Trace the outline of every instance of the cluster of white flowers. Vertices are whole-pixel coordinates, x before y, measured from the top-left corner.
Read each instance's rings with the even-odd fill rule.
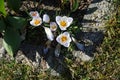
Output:
[[[66,32],[64,32],[57,36],[56,41],[60,44],[66,47],[69,47],[71,40],[72,42],[69,32],[67,32],[64,30],[68,30],[67,29],[71,24],[73,22],[73,18],[72,17],[62,16],[64,17],[60,16],[56,16],[56,20],[55,18],[56,22],[50,22],[50,17],[46,14],[43,15],[43,19],[40,17],[38,12],[36,11],[31,11],[30,14],[31,18],[32,16],[32,21],[30,21],[30,24],[33,26],[40,26],[43,22],[48,23],[50,23],[50,27],[49,28],[47,27],[43,27],[45,30],[45,34],[46,32],[47,38],[51,41],[55,40],[54,39],[54,36],[52,32],[57,30],[58,27],[58,25],[61,31],[65,31]]]
[[[40,25],[44,28],[46,35],[48,39],[48,41],[46,43],[47,47],[44,49],[43,50],[45,54],[47,53],[49,48],[50,48],[51,41],[53,41],[55,37],[56,37],[56,40],[59,44],[58,43],[55,49],[55,56],[58,57],[59,57],[61,49],[61,45],[65,46],[63,47],[68,47],[70,46],[70,42],[73,41],[78,48],[79,49],[82,51],[84,51],[84,45],[79,43],[74,37],[70,36],[70,34],[71,33],[67,32],[67,28],[70,27],[71,23],[72,25],[73,19],[72,17],[62,16],[56,16],[55,21],[57,22],[52,22],[50,21],[50,17],[46,14],[43,15],[43,18],[40,17],[38,12],[36,11],[32,11],[31,10],[30,15],[32,18],[32,20],[30,22],[31,25],[34,26],[40,26]],[[55,36],[57,35],[53,35],[54,32],[56,32],[58,27],[59,27],[61,31],[61,35],[60,33],[57,37]],[[43,22],[49,24],[49,27],[44,27],[46,26],[42,25]]]
[[[79,49],[82,51],[84,51],[84,45],[80,44],[74,37],[70,36],[69,32],[67,32],[67,28],[70,27],[71,23],[72,25],[73,19],[72,17],[62,16],[56,16],[55,21],[57,22],[52,22],[50,21],[50,17],[46,14],[43,15],[43,19],[40,17],[38,12],[36,11],[32,11],[31,10],[30,15],[32,17],[32,21],[31,19],[30,24],[33,26],[40,26],[40,25],[44,28],[46,35],[48,39],[48,42],[47,40],[46,45],[47,47],[43,49],[45,55],[47,53],[49,48],[50,48],[51,41],[55,40],[53,39],[56,37],[56,40],[59,44],[57,44],[57,45],[54,52],[56,57],[59,57],[61,49],[61,45],[65,46],[63,47],[68,47],[70,46],[70,42],[73,41],[78,48]],[[57,37],[55,36],[57,35],[53,35],[54,32],[56,32],[58,27],[59,27],[61,31],[59,32],[61,32]],[[43,22],[49,24],[49,27],[44,27],[46,26],[42,25]]]

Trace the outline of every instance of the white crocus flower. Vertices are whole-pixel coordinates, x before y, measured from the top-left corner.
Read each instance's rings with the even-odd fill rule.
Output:
[[[50,28],[46,27],[44,27],[45,31],[46,34],[48,39],[51,41],[55,40],[54,39],[54,36]]]
[[[56,16],[56,21],[59,26],[61,30],[66,30],[68,26],[69,27],[70,26],[73,20],[73,18],[72,17],[62,16],[64,17],[58,16]]]
[[[56,31],[57,27],[57,24],[54,22],[50,22],[50,28],[52,31]]]
[[[31,11],[30,14],[31,17],[34,18],[39,17],[39,15],[38,11]]]
[[[61,34],[56,38],[57,42],[66,47],[69,47],[71,41],[70,34],[67,32],[65,32]]]
[[[30,21],[30,24],[33,26],[38,26],[42,24],[42,19],[40,17],[36,17],[31,20],[33,21]]]
[[[48,23],[50,22],[50,17],[46,14],[44,14],[43,17],[43,22]]]

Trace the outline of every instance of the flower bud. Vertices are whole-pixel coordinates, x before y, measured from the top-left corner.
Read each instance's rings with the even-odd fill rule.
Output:
[[[48,39],[51,41],[55,40],[54,39],[54,36],[51,30],[49,29],[51,28],[45,27],[44,26],[45,32],[46,34]]]
[[[29,13],[32,18],[40,17],[39,16],[39,15],[38,11],[32,11]]]
[[[50,22],[50,17],[46,14],[44,14],[43,17],[43,22],[48,23]]]
[[[52,31],[56,31],[57,27],[57,24],[54,22],[50,22],[50,28]]]

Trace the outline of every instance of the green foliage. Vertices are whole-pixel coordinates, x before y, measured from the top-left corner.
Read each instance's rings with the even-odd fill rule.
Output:
[[[9,61],[11,62],[4,60],[0,60],[0,66],[1,64],[0,69],[0,80],[36,80],[37,76],[33,75],[36,73],[33,73],[32,68],[26,65],[20,64],[18,64],[14,61]]]
[[[17,50],[19,47],[21,40],[20,36],[18,31],[13,28],[7,28],[5,31],[3,40],[3,44],[9,55],[10,54],[12,57],[13,55]]]
[[[6,16],[4,17],[0,16],[1,17],[0,20],[0,31],[3,35],[3,45],[7,51],[12,57],[13,55],[17,50],[20,44],[21,40],[20,36],[19,31],[25,27],[26,22],[27,22],[25,18],[13,16],[12,18],[12,16],[8,16],[6,11],[5,8],[5,2],[4,0],[0,0],[0,14],[1,12],[3,16]],[[21,0],[8,0],[6,1],[8,8],[10,8],[15,11],[19,11],[19,9],[21,6]]]
[[[7,15],[5,8],[4,0],[0,0],[0,13],[4,14],[2,15],[5,16]]]
[[[8,7],[15,11],[19,11],[19,9],[21,6],[21,0],[7,0]]]
[[[0,80],[41,80],[39,79],[46,80],[67,80],[65,79],[64,78],[60,76],[60,77],[55,76],[51,76],[49,73],[49,71],[43,72],[34,70],[33,68],[27,65],[19,64],[14,61],[7,61],[3,59],[4,60],[0,60]]]
[[[77,10],[79,6],[79,1],[77,0],[71,0],[70,4],[71,2],[71,11],[73,12]]]
[[[11,28],[16,29],[21,29],[25,26],[26,22],[26,19],[21,17],[15,17],[17,16],[13,17],[9,16],[7,18],[7,23],[9,23]]]
[[[0,22],[0,32],[1,32],[5,29],[5,25],[4,20],[1,19]]]
[[[79,8],[80,0],[61,0],[61,6],[62,4],[61,8],[63,11],[65,15],[66,12],[68,16],[71,12],[74,12]],[[69,10],[70,8],[70,12]]]
[[[0,30],[3,34],[3,45],[7,51],[11,56],[13,56],[15,52],[16,52],[19,47],[21,40],[19,32],[19,30],[23,29],[27,21],[26,20],[26,19],[20,17],[16,17],[12,16],[14,17],[8,16],[5,18],[0,20],[0,24],[1,22],[0,26]]]
[[[117,5],[119,5],[120,4],[120,0],[113,0],[113,2]]]

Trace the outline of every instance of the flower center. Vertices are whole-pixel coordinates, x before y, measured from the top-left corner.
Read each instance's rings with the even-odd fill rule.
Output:
[[[61,26],[65,27],[67,25],[66,21],[61,21],[60,24]]]
[[[35,26],[36,25],[40,24],[40,20],[36,19],[34,22]]]
[[[62,36],[61,39],[62,42],[66,42],[67,41],[67,37],[66,36]]]
[[[55,29],[56,29],[56,26],[54,25],[50,28]]]

